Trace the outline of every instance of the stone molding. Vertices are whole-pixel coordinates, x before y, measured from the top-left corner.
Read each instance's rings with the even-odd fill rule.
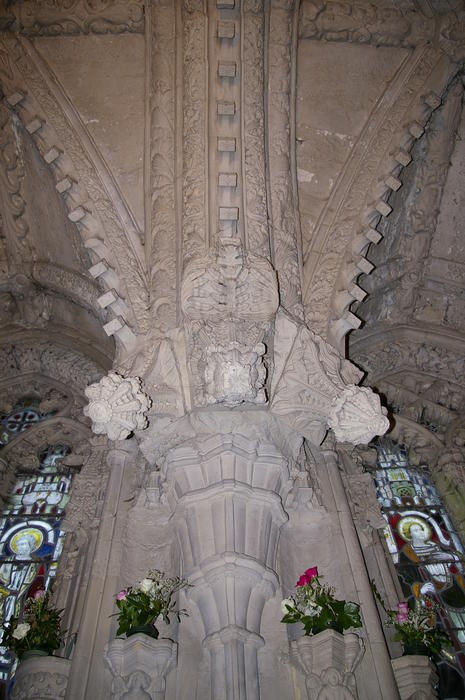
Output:
[[[422,656],[406,655],[391,661],[401,700],[435,700],[438,696],[434,689],[437,678],[436,670],[434,665],[427,656]]]
[[[300,219],[297,206],[297,195],[296,184],[293,174],[295,170],[295,140],[291,144],[291,124],[295,119],[294,113],[295,69],[297,36],[295,22],[298,11],[298,3],[286,0],[275,0],[271,4],[267,63],[268,67],[268,116],[267,120],[270,193],[269,205],[271,217],[274,265],[278,276],[280,292],[280,303],[289,313],[299,319],[303,319],[301,280],[300,237]]]
[[[161,334],[176,326],[177,286],[177,243],[180,237],[177,222],[176,170],[175,157],[176,142],[175,125],[176,102],[175,73],[176,41],[175,18],[176,14],[175,3],[156,0],[146,6],[151,29],[150,44],[151,70],[150,110],[150,206],[146,207],[146,215],[149,219],[150,235],[146,235],[147,259],[149,263],[151,302],[151,324],[157,334]]]
[[[207,42],[207,20],[204,10],[204,3],[193,0],[182,0],[183,89],[182,196],[182,246],[183,268],[192,257],[202,254],[208,245],[208,235],[206,218],[207,196],[207,159],[205,139],[208,89],[205,63],[206,57],[205,53]],[[212,231],[216,225],[212,222]]]
[[[305,677],[308,700],[349,700],[353,698],[358,698],[354,673],[364,654],[364,643],[357,635],[352,633],[340,634],[333,630],[327,630],[316,635],[301,637],[290,643],[290,660]]]
[[[71,664],[70,660],[54,656],[37,656],[21,661],[16,672],[14,686],[10,696],[12,700],[57,700],[65,697]]]
[[[302,0],[299,27],[299,39],[306,39],[341,42],[347,42],[385,46],[411,48],[436,43],[455,61],[463,60],[465,48],[465,15],[463,11],[443,13],[428,17],[418,10],[404,11],[391,7],[381,7],[374,4],[346,2],[342,3],[325,0],[321,3],[310,0]]]
[[[91,419],[93,432],[97,434],[106,434],[110,440],[123,440],[135,430],[143,430],[148,424],[145,414],[151,404],[151,400],[142,390],[142,381],[136,377],[123,377],[114,372],[110,372],[97,383],[92,384],[85,389],[85,393],[90,402],[84,409],[84,414]]]
[[[125,639],[116,639],[105,645],[104,660],[112,675],[112,681],[111,696],[112,700],[165,700],[166,675],[176,665],[177,657],[177,644],[169,639],[154,639],[144,634],[137,634]]]
[[[142,0],[115,0],[97,4],[82,0],[59,0],[52,3],[41,0],[20,0],[8,9],[9,14],[2,16],[2,23],[11,30],[26,36],[48,36],[92,34],[144,33],[144,13]]]

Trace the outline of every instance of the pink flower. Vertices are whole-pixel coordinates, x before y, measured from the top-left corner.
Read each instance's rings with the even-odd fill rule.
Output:
[[[399,603],[398,604],[398,612],[396,616],[396,622],[401,623],[402,623],[408,620],[408,610],[409,610],[407,602],[401,602]]]
[[[34,599],[39,600],[43,600],[45,597],[45,591],[43,590],[37,590],[34,595]]]
[[[116,596],[116,600],[120,601],[121,600],[125,600],[128,594],[128,592],[126,589],[122,589]]]
[[[312,579],[318,576],[318,570],[316,566],[308,569],[302,574],[296,584],[297,588],[308,584],[312,581]]]

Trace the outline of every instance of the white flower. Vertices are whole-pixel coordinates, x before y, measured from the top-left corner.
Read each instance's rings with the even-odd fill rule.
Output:
[[[281,603],[281,609],[283,614],[285,614],[289,612],[286,606],[288,606],[292,608],[295,608],[295,604],[293,599],[291,598],[286,598],[288,599],[283,599]]]
[[[311,617],[319,615],[322,610],[322,608],[316,604],[308,601],[308,605],[307,605],[304,610],[304,614]]]
[[[139,585],[139,589],[143,592],[149,594],[152,589],[153,585],[153,581],[152,580],[148,578],[143,578]]]
[[[16,628],[12,634],[12,635],[15,639],[20,640],[24,638],[26,636],[30,629],[30,625],[27,623],[20,623]]]

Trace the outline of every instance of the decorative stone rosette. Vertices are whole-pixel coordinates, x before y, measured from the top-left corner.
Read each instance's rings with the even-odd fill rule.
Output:
[[[89,400],[89,404],[84,409],[84,414],[92,420],[92,431],[98,434],[106,434],[110,440],[124,440],[132,431],[144,429],[149,423],[144,413],[150,408],[151,400],[142,390],[142,381],[136,377],[129,377],[125,378],[114,372],[109,372],[107,376],[103,377],[100,381],[87,387],[85,393]]]

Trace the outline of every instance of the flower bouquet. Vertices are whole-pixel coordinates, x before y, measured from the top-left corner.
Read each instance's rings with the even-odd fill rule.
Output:
[[[49,606],[50,594],[42,590],[38,590],[33,597],[26,601],[22,621],[17,617],[11,618],[4,626],[2,645],[7,646],[20,660],[28,651],[41,652],[45,655],[50,655],[63,644],[63,634],[61,630],[61,616],[63,611]]]
[[[345,629],[362,627],[358,604],[351,602],[337,600],[334,596],[334,589],[330,586],[321,582],[321,578],[318,574],[317,566],[306,570],[300,577],[296,585],[296,593],[282,601],[281,606],[284,615],[280,622],[289,624],[300,622],[304,625],[305,635],[317,634],[326,629],[334,629],[342,634]]]
[[[406,601],[398,602],[398,610],[388,610],[373,580],[372,585],[375,596],[386,613],[388,618],[387,624],[393,626],[395,630],[394,640],[402,644],[405,655],[419,654],[435,657],[442,655],[450,657],[446,648],[452,646],[448,636],[436,626],[436,614],[439,610],[439,606],[427,596],[424,600],[424,605],[416,598],[413,610]]]
[[[137,632],[142,632],[157,639],[159,633],[155,625],[157,619],[162,619],[168,624],[170,623],[169,614],[175,614],[180,621],[180,615],[187,615],[185,610],[175,610],[175,602],[171,600],[175,592],[188,585],[184,579],[176,577],[169,577],[159,570],[154,569],[147,572],[146,577],[141,580],[137,586],[127,588],[119,592],[116,597],[116,604],[119,610],[117,636],[124,634],[128,636]]]

